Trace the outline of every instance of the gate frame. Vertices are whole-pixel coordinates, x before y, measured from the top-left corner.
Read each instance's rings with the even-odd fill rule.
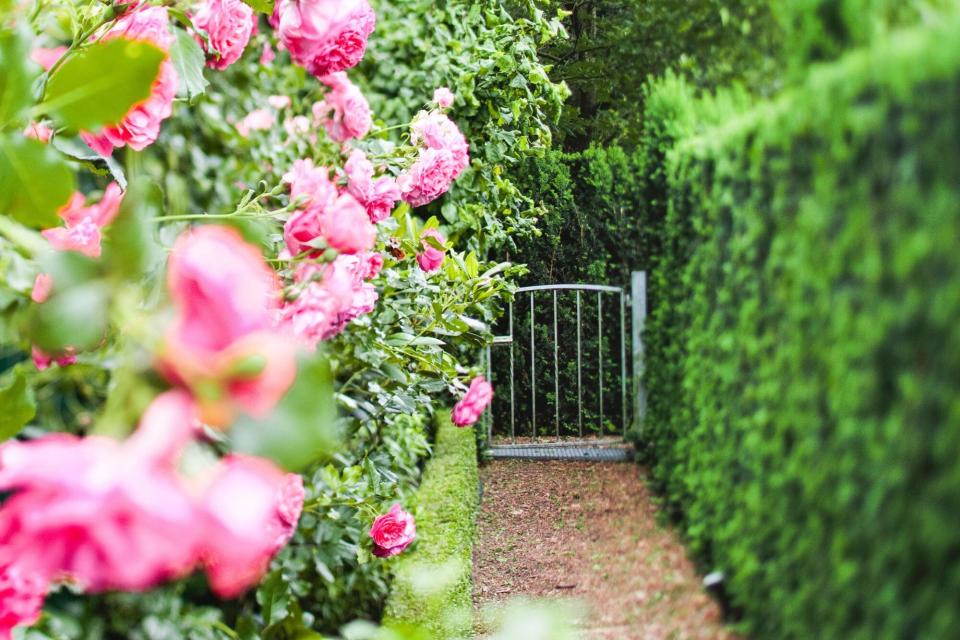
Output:
[[[558,291],[576,291],[577,361],[578,437],[583,440],[582,407],[581,293],[596,292],[598,303],[597,325],[598,331],[598,386],[600,435],[603,431],[603,298],[604,293],[619,295],[620,327],[620,353],[621,419],[622,437],[627,433],[627,364],[626,305],[629,301],[632,307],[632,353],[634,357],[633,422],[640,420],[645,405],[642,386],[638,373],[642,371],[642,327],[646,310],[645,287],[638,288],[638,274],[645,284],[645,272],[634,272],[632,279],[632,295],[627,295],[622,287],[593,284],[560,284],[519,287],[508,308],[508,335],[494,336],[492,344],[487,346],[485,353],[487,377],[492,378],[491,346],[510,345],[510,441],[516,442],[515,419],[514,333],[513,320],[514,308],[520,294],[528,293],[530,302],[531,389],[531,411],[532,441],[537,442],[536,411],[536,388],[535,295],[539,292],[552,292],[552,308],[554,359],[555,427],[558,440],[560,436],[559,413],[559,350],[557,310]],[[493,411],[487,411],[487,440],[492,443]]]

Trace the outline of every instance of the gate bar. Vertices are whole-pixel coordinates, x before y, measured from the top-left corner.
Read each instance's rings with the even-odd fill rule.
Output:
[[[576,308],[577,330],[577,396],[578,412],[578,427],[579,437],[583,438],[582,415],[582,403],[581,380],[581,293],[579,289],[576,292]]]
[[[559,417],[559,388],[558,381],[559,377],[558,358],[558,341],[557,308],[557,290],[553,290],[553,319],[554,341],[554,361],[555,383],[555,421],[556,435],[559,440],[560,436]]]
[[[530,302],[530,324],[531,364],[531,412],[532,440],[536,442],[536,406],[535,365],[535,345],[534,322],[534,293],[532,289],[529,296]]]
[[[603,432],[603,344],[602,321],[602,290],[597,290],[598,314],[598,365],[599,373],[598,380],[599,402],[599,420],[597,437],[602,436]]]
[[[621,396],[622,418],[622,426],[623,436],[626,437],[627,425],[626,385],[626,343],[625,320],[625,296],[623,290],[620,291],[620,325],[621,329],[620,333],[621,347]]]
[[[537,291],[560,290],[579,290],[594,291],[614,293],[619,293],[623,288],[614,286],[587,284],[559,284],[555,285],[543,285],[520,287],[517,289],[517,293]]]
[[[514,348],[514,344],[512,339],[513,333],[513,314],[514,302],[511,300],[509,311],[510,347],[510,408],[511,442],[515,442],[515,401],[514,378],[514,359],[515,355]]]

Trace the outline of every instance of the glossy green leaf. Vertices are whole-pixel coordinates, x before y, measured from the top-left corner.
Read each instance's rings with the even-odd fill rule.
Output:
[[[272,14],[274,9],[275,0],[242,0],[249,6],[259,13]]]
[[[57,212],[69,199],[75,189],[76,179],[67,162],[51,147],[36,140],[15,134],[10,136],[0,136],[0,212],[10,215],[21,223],[35,228],[52,227],[59,223]]]
[[[328,362],[322,355],[300,357],[296,381],[271,414],[263,419],[258,419],[248,415],[242,415],[231,428],[230,435],[235,449],[242,452],[267,457],[290,470],[298,470],[313,462],[328,457],[340,448],[340,437],[336,422],[336,411],[332,388],[331,374]]]
[[[177,95],[191,100],[204,93],[209,84],[203,74],[205,62],[205,55],[201,47],[192,36],[182,29],[174,28],[175,39],[170,51],[170,57],[178,75],[178,88]]]
[[[28,384],[25,377],[21,371],[16,371],[11,382],[6,386],[0,389],[0,442],[16,435],[36,414],[36,402],[32,389]]]
[[[149,97],[160,67],[167,54],[151,43],[116,38],[94,44],[68,57],[48,81],[44,101],[38,106],[42,112],[51,115],[68,128],[74,130],[95,130],[106,125],[113,125],[121,121],[133,106]]]
[[[39,67],[30,61],[29,52],[30,48],[27,36],[20,30],[0,30],[0,91],[0,128],[9,123],[17,120],[32,102],[32,83],[39,74]]]

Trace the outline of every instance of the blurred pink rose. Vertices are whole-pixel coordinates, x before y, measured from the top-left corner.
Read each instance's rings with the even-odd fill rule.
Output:
[[[376,239],[376,229],[370,221],[365,209],[354,197],[348,194],[342,194],[325,211],[322,218],[322,233],[328,245],[343,253],[352,254],[367,251],[374,246]]]
[[[436,89],[433,96],[433,102],[437,104],[441,108],[448,108],[454,103],[454,94],[446,87],[441,87]]]
[[[34,286],[31,292],[31,301],[38,303],[44,303],[48,298],[53,286],[53,277],[46,273],[39,273],[35,278]]]
[[[101,229],[111,223],[118,213],[123,197],[123,192],[117,184],[112,182],[106,189],[102,198],[97,204],[87,206],[84,195],[77,191],[63,208],[58,213],[67,226],[44,230],[42,234],[56,250],[77,251],[89,257],[99,257],[101,253]]]
[[[311,124],[310,120],[304,116],[295,116],[284,121],[284,128],[288,135],[293,138],[301,138],[310,132]]]
[[[392,177],[388,176],[373,179],[374,167],[361,150],[353,150],[344,167],[348,182],[347,189],[365,208],[371,222],[377,223],[389,217],[394,207],[401,197],[400,188]]]
[[[427,229],[421,233],[421,243],[423,247],[423,251],[417,254],[417,260],[421,269],[426,272],[431,272],[439,269],[443,262],[445,255],[445,251],[434,247],[424,240],[428,237],[433,238],[443,245],[446,241],[442,234],[436,229]]]
[[[416,529],[413,516],[402,509],[399,503],[395,503],[387,513],[379,516],[374,520],[369,533],[374,543],[373,555],[381,558],[395,556],[402,552],[416,538]]]
[[[243,138],[248,138],[252,130],[269,130],[275,124],[276,118],[272,112],[266,109],[256,109],[243,118],[236,126],[238,132]]]
[[[344,142],[353,138],[363,138],[372,126],[372,119],[369,105],[362,93],[348,78],[345,73],[340,72],[323,77],[320,80],[330,88],[323,101],[315,103],[312,108],[315,119],[324,125],[331,139],[337,142]]]
[[[61,367],[69,366],[75,363],[77,358],[74,348],[68,348],[61,353],[54,355],[45,352],[34,344],[31,349],[31,358],[36,368],[41,371],[46,369],[54,363]],[[36,303],[43,303],[48,299],[53,287],[53,281],[51,276],[45,273],[41,273],[36,276],[34,286],[31,292],[31,300]]]
[[[127,443],[100,436],[77,437],[66,434],[53,434],[28,442],[11,441],[0,447],[0,489],[14,493],[0,508],[0,564],[14,562],[24,570],[49,581],[67,577],[80,583],[85,590],[95,592],[110,590],[140,591],[187,573],[195,561],[200,529],[196,524],[194,505],[171,465],[152,456],[146,458]],[[165,394],[154,401],[166,405],[144,416],[141,429],[147,421],[157,421],[147,429],[169,434],[193,428],[192,403],[175,401]]]
[[[316,167],[312,159],[302,159],[295,161],[291,170],[283,175],[282,180],[291,186],[291,202],[301,201],[301,206],[322,210],[331,204],[337,197],[337,190],[329,176],[329,170],[325,167]]]
[[[320,77],[353,67],[362,59],[368,39],[375,26],[375,15],[367,0],[278,0],[272,18],[281,42],[290,51],[293,61],[315,76]]]
[[[263,47],[259,61],[260,65],[267,65],[271,63],[276,59],[276,55],[269,43],[264,42]]]
[[[382,255],[378,253],[368,253],[363,256],[365,260],[364,265],[365,269],[362,277],[367,280],[375,278],[377,276],[384,265],[384,260]]]
[[[269,105],[275,109],[280,110],[290,107],[292,101],[291,101],[290,97],[281,95],[270,95],[267,99]]]
[[[473,379],[466,394],[455,406],[452,413],[452,422],[459,427],[464,427],[474,424],[493,399],[493,388],[482,375]]]
[[[32,138],[44,143],[48,143],[52,139],[54,132],[50,127],[42,123],[33,122],[27,126],[23,133],[28,138]]]
[[[46,70],[50,70],[59,60],[67,50],[67,46],[60,46],[52,48],[47,48],[39,47],[32,50],[30,56],[33,61],[40,65]]]
[[[192,389],[202,409],[204,421],[217,426],[227,426],[238,408],[258,417],[265,416],[282,397],[293,381],[296,371],[294,347],[284,337],[272,331],[274,315],[280,301],[280,287],[275,273],[264,261],[259,249],[245,242],[236,230],[208,224],[181,235],[173,247],[168,266],[168,287],[178,312],[168,332],[160,355],[163,372],[171,381]]]
[[[101,132],[84,132],[82,137],[92,149],[102,156],[109,156],[114,148],[127,145],[136,150],[142,150],[157,140],[162,121],[170,117],[177,87],[178,77],[174,66],[169,57],[161,65],[157,79],[154,83],[150,97],[132,108],[119,124],[105,127]],[[132,7],[103,35],[103,39],[123,38],[148,41],[168,53],[173,42],[173,36],[168,23],[168,8],[139,4]]]
[[[41,577],[24,571],[15,564],[0,567],[0,639],[9,640],[12,636],[13,629],[19,626],[30,626],[39,620],[48,585],[47,581]]]
[[[197,35],[196,39],[208,54],[207,66],[219,70],[225,69],[240,58],[249,41],[255,27],[255,14],[252,8],[240,0],[202,0],[196,10],[192,19],[194,26],[205,31],[209,37],[209,44]]]
[[[200,505],[206,525],[200,553],[214,591],[223,598],[235,597],[257,583],[267,571],[271,558],[291,539],[302,510],[304,497],[302,479],[297,474],[287,474],[265,459],[231,454],[221,461],[202,496]]]

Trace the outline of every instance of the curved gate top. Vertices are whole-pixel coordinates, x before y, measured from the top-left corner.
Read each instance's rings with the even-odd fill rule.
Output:
[[[487,421],[488,437],[535,442],[552,437],[559,441],[565,436],[583,440],[586,428],[596,435],[625,435],[629,424],[637,424],[642,415],[644,404],[638,376],[642,369],[642,347],[641,334],[645,312],[645,272],[634,272],[630,295],[622,287],[594,284],[557,284],[519,287],[508,309],[505,334],[494,337],[493,350],[486,349],[487,376],[496,382],[495,406]],[[632,362],[628,363],[628,342],[632,342]],[[574,403],[576,407],[576,423],[572,419]],[[562,403],[565,420],[561,420]],[[627,384],[633,373],[633,384]]]

